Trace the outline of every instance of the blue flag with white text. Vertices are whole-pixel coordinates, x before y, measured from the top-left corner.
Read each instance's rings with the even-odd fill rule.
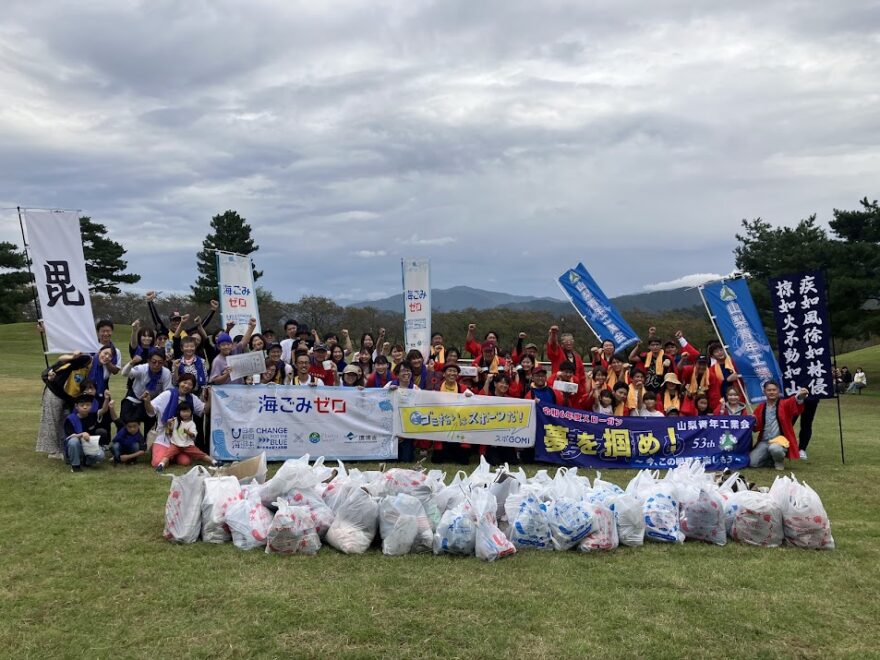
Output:
[[[781,383],[781,372],[765,332],[745,279],[739,278],[705,285],[699,287],[703,298],[737,371],[742,377],[742,382],[751,403],[759,403],[765,400],[762,384],[771,380]]]
[[[580,262],[576,267],[565,272],[558,279],[560,286],[585,322],[602,341],[609,340],[614,343],[616,352],[635,344],[638,340],[637,335],[620,314],[585,268]]]

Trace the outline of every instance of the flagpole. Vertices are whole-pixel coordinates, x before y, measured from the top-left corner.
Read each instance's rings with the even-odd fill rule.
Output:
[[[842,423],[841,400],[840,394],[837,391],[836,384],[832,373],[832,386],[834,390],[837,403],[837,411],[840,443],[841,461],[845,466],[844,437]],[[833,326],[831,314],[831,305],[827,304],[829,327],[829,331],[831,334],[831,343],[833,367],[836,371],[837,367],[836,342],[832,330]],[[830,301],[830,287],[828,274],[826,269],[822,269],[825,281],[825,289],[826,301]]]
[[[730,358],[728,347],[721,335],[718,327],[716,323],[716,318],[711,312],[704,296],[704,284],[697,287],[698,291],[716,335],[724,351],[726,358]],[[743,391],[745,400],[745,404],[751,415],[754,410],[749,398],[747,388],[743,387]],[[731,365],[734,366],[734,373],[740,373],[735,371],[735,365],[731,358]],[[720,281],[723,283],[727,280],[723,277]]]
[[[31,267],[31,260],[29,254],[20,205],[16,208],[18,216],[27,266],[31,281],[31,288],[37,321],[40,325],[40,335],[45,364],[47,368],[49,367],[48,356],[47,357],[48,348],[45,335],[45,329],[40,318],[40,310],[36,290],[36,280]]]

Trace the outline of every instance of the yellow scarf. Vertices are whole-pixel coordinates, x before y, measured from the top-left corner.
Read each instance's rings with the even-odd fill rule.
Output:
[[[457,383],[450,385],[445,380],[441,384],[439,391],[443,392],[452,393],[459,393],[459,388]]]
[[[634,385],[630,383],[629,390],[627,401],[627,407],[633,410],[638,409],[638,394],[636,389]],[[643,385],[642,388],[642,396],[645,392],[646,391]]]
[[[497,374],[498,372],[499,361],[497,352],[493,357],[492,361],[489,366],[489,373]],[[482,355],[480,359],[481,365],[483,362]]]
[[[668,389],[665,389],[663,393],[663,408],[665,412],[673,408],[680,411],[681,409],[681,399],[677,391],[675,392],[675,396],[671,397]]]
[[[613,406],[613,416],[624,416],[625,412],[626,405],[622,402]]]
[[[650,351],[644,357],[645,370],[650,370],[652,358],[654,362],[654,372],[658,377],[662,377],[664,374],[664,368],[663,363],[666,358],[667,360],[665,353],[661,351],[655,358]]]
[[[713,367],[716,376],[719,381],[723,381],[724,379],[720,365],[717,360]],[[729,356],[726,356],[724,363],[725,368],[732,373],[736,372]]]
[[[441,346],[435,350],[432,349],[432,352],[434,352],[438,355],[434,362],[445,363],[445,348]]]
[[[618,382],[618,375],[613,369],[609,369],[605,383],[602,389],[608,389],[613,391],[614,387]],[[630,384],[629,376],[625,369],[622,369],[621,371],[623,382]]]
[[[70,363],[67,363],[54,370],[58,373],[65,370],[70,369],[70,374],[64,384],[63,389],[70,397],[75,398],[81,394],[81,384],[88,376],[91,370],[92,363],[90,362],[85,366],[78,369],[71,369]]]
[[[689,383],[687,387],[687,393],[692,397],[696,395],[698,390],[708,391],[709,385],[709,372],[708,368],[697,383],[697,367],[695,366],[692,372],[692,375]]]

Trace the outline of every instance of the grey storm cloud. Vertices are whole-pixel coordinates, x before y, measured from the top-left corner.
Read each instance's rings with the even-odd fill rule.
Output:
[[[235,208],[253,225],[264,284],[283,300],[319,293],[345,301],[394,293],[399,288],[401,256],[431,256],[434,286],[466,284],[539,295],[558,295],[554,279],[563,269],[583,260],[611,295],[694,280],[702,275],[730,272],[739,220],[760,216],[780,224],[852,206],[880,180],[880,121],[876,92],[880,79],[880,9],[874,2],[463,2],[229,2],[6,2],[0,34],[0,78],[5,102],[0,111],[0,205],[73,206],[108,225],[148,289],[179,290],[195,278],[195,257],[213,214]],[[14,216],[5,211],[0,240],[17,240]]]

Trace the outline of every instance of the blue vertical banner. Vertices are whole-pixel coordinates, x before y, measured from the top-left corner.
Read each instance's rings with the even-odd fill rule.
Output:
[[[402,260],[402,284],[403,290],[405,347],[407,352],[413,349],[419,350],[423,355],[426,363],[430,354],[431,310],[430,264],[428,258],[409,258]]]
[[[623,318],[583,265],[579,263],[576,267],[565,272],[558,279],[558,283],[584,321],[601,341],[610,340],[615,344],[615,352],[636,344],[639,337]]]
[[[821,271],[811,271],[782,276],[770,279],[769,283],[777,334],[778,352],[782,370],[784,391],[789,395],[796,393],[802,387],[809,390],[811,398],[834,398],[832,371],[831,332],[827,303],[825,279]]]
[[[764,402],[763,384],[771,380],[781,383],[781,372],[765,332],[745,279],[740,278],[699,286],[700,293],[737,371],[742,377],[742,381],[751,404]]]

